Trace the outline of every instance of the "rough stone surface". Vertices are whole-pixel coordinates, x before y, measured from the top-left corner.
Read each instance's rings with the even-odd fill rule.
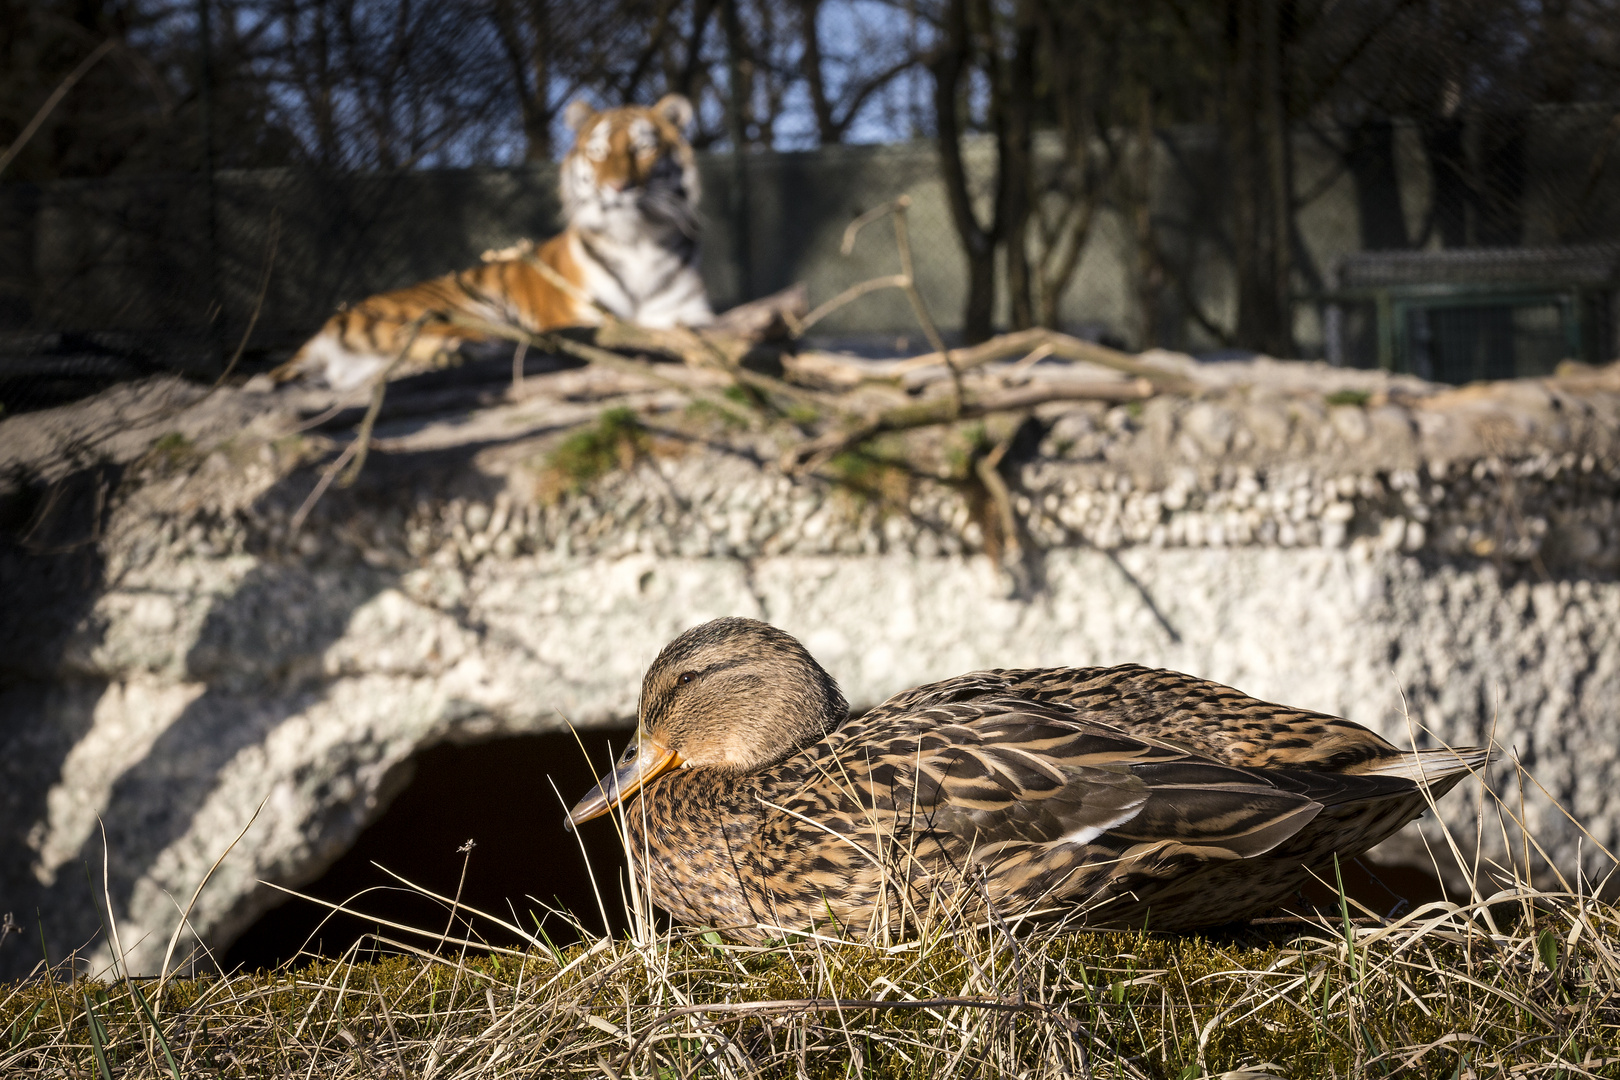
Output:
[[[987,515],[960,481],[913,475],[892,498],[779,474],[766,436],[660,451],[569,496],[541,498],[546,440],[593,409],[576,403],[499,402],[471,417],[397,420],[355,488],[331,490],[294,542],[286,523],[311,486],[322,440],[284,435],[291,405],[230,390],[208,396],[174,383],[121,388],[91,404],[0,422],[1,572],[8,601],[0,629],[0,910],[41,914],[53,957],[88,943],[99,926],[105,829],[106,886],[132,971],[156,969],[182,906],[239,833],[191,912],[190,925],[213,946],[225,945],[271,903],[262,879],[295,885],[317,876],[387,804],[416,752],[434,743],[627,721],[645,664],[680,629],[723,613],[763,617],[802,637],[860,708],[919,682],[982,667],[1140,662],[1203,674],[1267,698],[1345,715],[1401,741],[1480,743],[1494,736],[1591,832],[1588,840],[1531,787],[1525,811],[1542,848],[1562,867],[1599,867],[1593,841],[1613,847],[1620,831],[1620,583],[1620,371],[1455,390],[1263,362],[1210,370],[1197,397],[1153,399],[1140,408],[1077,406],[1040,412],[1030,444],[1006,470],[1023,530],[1022,576],[1011,576],[983,553]],[[1472,842],[1478,795],[1458,791],[1441,816]],[[6,947],[0,974],[13,974],[22,950]],[[558,814],[536,811],[535,828],[556,828]],[[655,394],[641,402],[654,426],[661,406]],[[554,799],[537,777],[537,805]]]

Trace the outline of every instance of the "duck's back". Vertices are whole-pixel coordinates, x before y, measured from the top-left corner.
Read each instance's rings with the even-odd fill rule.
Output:
[[[913,713],[939,704],[1005,697],[1069,706],[1089,720],[1111,725],[1131,734],[1168,741],[1229,765],[1263,769],[1290,769],[1351,774],[1383,774],[1418,779],[1448,766],[1457,756],[1449,750],[1436,753],[1402,751],[1366,727],[1337,716],[1262,701],[1226,685],[1169,670],[1129,664],[1110,667],[998,669],[976,672],[906,690],[865,714],[874,717]]]

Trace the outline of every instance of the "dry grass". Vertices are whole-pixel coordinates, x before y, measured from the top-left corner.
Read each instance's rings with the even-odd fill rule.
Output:
[[[1172,936],[1004,926],[930,933],[891,947],[810,936],[759,947],[726,944],[712,933],[662,930],[629,882],[630,933],[558,949],[540,932],[420,889],[446,907],[445,931],[381,925],[369,952],[273,972],[161,979],[38,977],[0,989],[0,1077],[445,1077],[585,1075],[679,1080],[686,1077],[1200,1077],[1247,1070],[1250,1076],[1620,1077],[1620,910],[1586,890],[1535,890],[1514,867],[1498,867],[1501,887],[1459,903],[1433,903],[1390,922],[1340,896],[1338,910],[1217,934]],[[497,930],[529,941],[522,951],[484,947],[480,934]]]

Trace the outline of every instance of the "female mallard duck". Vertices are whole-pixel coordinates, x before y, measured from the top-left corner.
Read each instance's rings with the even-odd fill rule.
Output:
[[[689,630],[664,648],[644,678],[637,738],[619,764],[568,816],[572,826],[621,806],[633,868],[656,902],[684,923],[713,926],[748,941],[819,925],[859,936],[939,917],[1066,913],[1089,925],[1184,929],[1258,915],[1291,895],[1309,874],[1365,851],[1398,830],[1489,756],[1482,749],[1402,751],[1359,724],[1265,703],[1215,683],[1141,666],[987,671],[917,687],[852,720],[835,681],[794,637],[758,621],[726,617]]]

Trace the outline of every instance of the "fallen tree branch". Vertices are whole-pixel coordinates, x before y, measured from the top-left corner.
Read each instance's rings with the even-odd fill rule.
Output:
[[[949,351],[958,372],[965,373],[1016,357],[1020,358],[1008,372],[1021,374],[1038,361],[1050,357],[1062,361],[1094,364],[1151,381],[1163,391],[1186,390],[1188,380],[1180,374],[1137,361],[1128,354],[1042,327],[1000,335],[972,347]],[[942,354],[935,352],[914,357],[876,360],[811,350],[784,357],[784,368],[795,377],[846,391],[864,384],[886,385],[913,392],[950,376]]]
[[[819,409],[839,408],[837,398],[743,366],[742,361],[758,342],[730,335],[715,335],[705,331],[680,327],[668,329],[642,327],[616,318],[599,327],[596,337],[599,346],[662,353],[680,358],[692,366],[710,365],[724,371],[733,382],[767,393],[777,394]]]
[[[367,457],[374,426],[383,404],[390,374],[405,362],[424,327],[438,318],[431,313],[426,313],[411,322],[405,343],[391,362],[374,377],[370,403],[354,439],[337,460],[325,469],[320,479],[289,522],[288,540],[296,536],[320,499],[347,462],[352,458],[352,464],[340,482],[341,487],[351,486],[358,477]]]
[[[864,295],[887,288],[901,288],[910,281],[905,274],[895,274],[866,280],[852,285],[819,306],[803,321],[798,329],[801,335],[812,326],[834,312]]]
[[[874,280],[873,287],[893,286],[903,291],[924,334],[935,354],[941,358],[953,381],[953,399],[959,409],[964,403],[965,393],[961,378],[961,368],[946,345],[915,282],[914,265],[908,226],[909,195],[902,195],[891,202],[860,215],[847,226],[841,244],[841,253],[846,257],[851,254],[859,233],[865,225],[885,215],[891,216],[901,269],[900,274]],[[846,303],[863,294],[846,289],[832,304]],[[818,311],[830,312],[829,305],[825,304]],[[812,320],[806,320],[806,329]]]
[[[816,467],[832,457],[880,434],[982,417],[993,413],[1025,410],[1051,401],[1082,400],[1121,402],[1141,400],[1157,392],[1153,384],[1144,378],[1129,381],[1059,382],[1037,383],[969,400],[958,409],[950,399],[934,398],[894,408],[863,418],[853,426],[829,432],[790,448],[780,463],[788,473],[801,473]]]
[[[1022,572],[1022,544],[1019,535],[1019,523],[1011,501],[1011,494],[999,468],[1019,429],[1015,425],[988,453],[978,457],[974,463],[975,473],[990,499],[995,510],[999,542],[992,542],[991,537],[986,529],[986,551],[1014,576],[1015,583],[1022,593],[1026,584]]]
[[[754,343],[735,335],[713,335],[689,328],[646,328],[609,316],[597,332],[595,345],[556,333],[532,334],[519,328],[458,316],[452,322],[487,335],[505,338],[672,385],[697,396],[691,383],[659,369],[662,365],[621,355],[614,348],[664,353],[685,360],[688,367],[718,367],[732,384],[783,397],[832,415],[833,430],[800,443],[785,454],[781,465],[788,473],[802,473],[879,434],[953,422],[1065,400],[1132,401],[1152,396],[1163,382],[1182,382],[1181,378],[1130,360],[1115,351],[1047,330],[1029,331],[999,339],[974,348],[967,357],[975,366],[1018,353],[1044,350],[1048,355],[1092,357],[1093,351],[1104,355],[1115,368],[1123,366],[1145,373],[1129,380],[1041,381],[970,399],[957,381],[950,399],[932,398],[866,415],[855,414],[839,396],[817,391],[741,366],[740,360]]]
[[[808,286],[800,282],[773,294],[735,306],[716,316],[715,320],[702,329],[708,334],[734,334],[760,341],[771,341],[800,336],[799,328],[808,310]]]
[[[555,332],[532,333],[520,327],[462,316],[456,316],[449,321],[452,325],[474,330],[489,337],[500,338],[556,354],[568,355],[589,363],[673,387],[691,394],[701,393],[687,368],[673,368],[629,356]],[[721,384],[723,380],[715,379],[714,384]]]
[[[1167,389],[1184,387],[1187,381],[1183,375],[1146,364],[1121,351],[1045,328],[1033,328],[997,336],[972,347],[950,351],[950,361],[958,371],[964,371],[1045,348],[1047,355],[1065,361],[1090,363],[1109,368],[1134,377],[1147,379]],[[900,361],[894,365],[893,374],[900,377],[947,363],[946,355],[937,352]]]

